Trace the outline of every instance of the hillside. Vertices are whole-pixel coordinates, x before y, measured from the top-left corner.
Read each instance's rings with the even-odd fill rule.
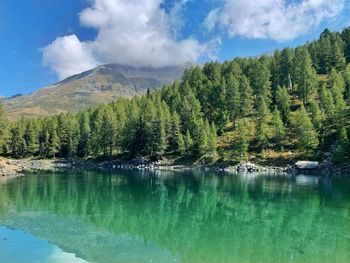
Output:
[[[181,78],[184,68],[182,67],[163,67],[161,68],[124,66],[116,64],[108,64],[96,68],[70,77],[54,85],[39,90],[29,95],[19,96],[15,96],[5,100],[4,103],[8,113],[9,119],[15,118],[16,120],[19,116],[36,117],[51,115],[63,112],[76,112],[89,106],[110,102],[122,97],[131,97],[138,94],[143,93],[148,89],[155,89]]]
[[[145,96],[136,97],[128,101],[122,100],[105,105],[99,105],[90,110],[85,110],[78,114],[61,114],[47,119],[21,120],[11,125],[8,130],[4,129],[2,148],[5,155],[17,158],[36,156],[43,158],[72,158],[76,157],[107,158],[145,158],[155,160],[166,159],[177,163],[224,164],[235,164],[241,161],[252,160],[257,163],[284,165],[298,160],[307,159],[342,165],[350,165],[350,27],[341,33],[325,30],[318,40],[293,49],[276,50],[273,56],[263,56],[259,58],[238,58],[223,63],[213,62],[206,63],[203,67],[194,67],[187,69],[180,82],[167,85]],[[58,86],[83,80],[94,75],[94,71],[65,80]],[[123,79],[127,73],[119,70],[118,83],[128,84],[135,74]],[[101,71],[108,75],[109,69],[102,67],[98,71],[100,77]],[[63,103],[67,100],[62,95],[58,100]],[[139,92],[134,81],[134,93]],[[143,75],[143,80],[150,76]],[[165,73],[157,73],[165,77]]]

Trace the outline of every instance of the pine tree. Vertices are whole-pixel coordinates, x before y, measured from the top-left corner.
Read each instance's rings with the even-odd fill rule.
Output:
[[[77,148],[77,155],[80,157],[86,157],[89,155],[90,151],[90,132],[91,132],[89,120],[89,116],[87,112],[83,112],[78,116],[79,122],[79,140]]]
[[[177,150],[178,154],[183,155],[185,153],[186,149],[185,141],[183,137],[182,133],[178,133],[177,136]]]
[[[273,137],[276,144],[278,148],[284,147],[283,146],[283,141],[285,137],[285,130],[281,115],[280,111],[279,111],[276,106],[275,109],[273,113],[273,120],[272,118],[273,124]]]
[[[344,54],[346,58],[348,64],[349,62],[350,64],[350,27],[349,27],[344,30],[343,31],[341,35],[342,38],[344,42]]]
[[[185,147],[186,151],[188,154],[192,152],[193,143],[194,143],[190,133],[188,129],[186,132],[186,134],[184,139],[185,143]]]
[[[0,100],[0,154],[2,154],[5,147],[6,147],[6,142],[5,144],[7,132],[7,124],[5,112],[2,102]]]
[[[343,46],[343,42],[342,44],[341,39],[336,39],[338,40],[334,42],[332,50],[333,52],[332,64],[334,68],[335,68],[339,71],[343,71],[345,69],[346,65],[346,59],[344,55]]]
[[[239,116],[240,112],[240,92],[239,88],[240,84],[238,80],[235,76],[231,75],[229,76],[227,83],[227,95],[226,99],[227,99],[226,103],[230,120],[235,124],[236,121]]]
[[[335,152],[333,157],[333,161],[338,164],[345,163],[343,162],[348,162],[350,159],[350,143],[348,137],[347,131],[345,127],[342,127],[339,134],[338,144]]]
[[[294,126],[295,124],[295,133],[298,137],[298,146],[299,150],[304,151],[307,153],[312,153],[317,147],[319,143],[317,132],[316,132],[312,123],[304,106],[302,105],[300,109],[296,112]]]
[[[284,87],[282,88],[279,86],[276,91],[276,102],[278,107],[281,112],[283,119],[284,123],[288,122],[289,118],[290,110],[290,103],[291,97],[288,92],[288,90]]]
[[[56,156],[59,152],[60,143],[59,140],[60,140],[57,134],[57,133],[56,129],[52,129],[51,131],[50,129],[49,137],[47,153],[47,157],[51,157],[55,158]]]
[[[156,118],[153,123],[152,142],[152,148],[151,155],[156,158],[161,157],[164,153],[167,146],[166,143],[166,135],[164,118],[163,114],[160,109],[159,111],[158,109]]]
[[[91,138],[90,136],[91,143],[90,141],[90,146],[93,156],[97,157],[100,154],[101,150],[100,138],[101,130],[103,129],[102,125],[103,111],[101,107],[99,107],[93,111],[90,118]]]
[[[256,123],[257,127],[256,132],[256,138],[259,145],[263,150],[265,148],[268,141],[268,133],[269,127],[270,113],[265,101],[262,97],[259,97],[258,100],[257,118]]]
[[[116,121],[114,117],[113,111],[108,107],[107,108],[103,110],[101,126],[102,126],[100,133],[100,139],[99,139],[102,151],[104,156],[106,156],[111,157],[116,143]]]
[[[239,106],[240,113],[240,117],[245,118],[243,117],[247,117],[252,114],[253,110],[253,91],[249,83],[249,80],[244,76],[242,76],[240,82],[239,88],[240,96],[240,108]]]
[[[172,150],[181,154],[183,154],[184,153],[186,149],[185,146],[185,142],[181,131],[180,124],[180,119],[179,115],[175,112],[174,111],[172,118],[172,130],[170,144],[171,150]]]
[[[214,123],[212,123],[208,132],[209,132],[208,137],[208,155],[210,160],[213,161],[217,160],[218,156],[217,151],[217,139],[218,141],[217,134],[217,129]]]
[[[346,67],[346,68],[343,74],[343,78],[345,82],[345,93],[344,91],[345,98],[347,102],[348,105],[350,105],[350,65],[349,63]],[[350,34],[350,31],[349,32]]]
[[[334,102],[332,95],[328,88],[327,89],[326,84],[323,84],[320,93],[320,100],[322,109],[324,110],[327,116],[333,116],[334,114],[335,109]]]
[[[20,122],[16,123],[16,124],[11,130],[11,152],[13,157],[17,158],[21,158],[25,157],[27,145],[24,137],[25,128],[24,124],[24,120],[22,119]]]
[[[238,121],[237,122],[237,128],[236,126],[237,137],[233,145],[233,149],[236,154],[238,159],[246,159],[249,147],[249,136],[248,129],[244,121],[245,120],[240,120]]]
[[[311,101],[308,108],[310,113],[311,119],[314,127],[319,133],[323,127],[324,115],[320,109],[319,105],[315,101]]]
[[[25,155],[29,156],[36,155],[39,148],[38,137],[34,121],[27,121],[25,125],[24,138],[26,145],[26,150]]]
[[[274,57],[273,62],[271,67],[272,69],[272,87],[273,91],[276,91],[277,87],[280,86],[289,87],[290,81],[290,77],[292,73],[293,56],[294,56],[293,52],[291,49],[287,48],[281,51],[277,51],[274,53]]]
[[[317,90],[317,75],[315,70],[312,65],[312,61],[307,49],[305,48],[297,48],[293,64],[294,71],[293,69],[294,74],[293,78],[296,85],[299,96],[303,101],[305,105],[315,98]]]
[[[58,117],[58,125],[57,134],[59,138],[60,149],[59,150],[60,157],[66,158],[70,158],[74,157],[76,149],[76,139],[78,138],[77,133],[78,130],[76,125],[74,116],[70,113],[66,114],[61,113]]]
[[[200,157],[204,157],[208,153],[209,143],[209,138],[208,138],[210,134],[210,128],[208,120],[205,120],[201,127],[199,131],[199,136],[198,134],[196,145],[197,143],[197,148],[198,156]]]
[[[268,65],[258,60],[254,59],[250,61],[250,65],[248,71],[248,75],[250,83],[251,86],[256,96],[265,100],[266,105],[269,105],[271,101],[271,84],[270,80],[271,76],[270,71]],[[258,107],[258,105],[255,106]]]

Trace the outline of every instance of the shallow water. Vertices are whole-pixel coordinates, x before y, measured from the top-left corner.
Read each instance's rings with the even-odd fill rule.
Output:
[[[195,263],[236,262],[240,263],[311,262],[350,262],[350,179],[338,177],[334,178],[271,176],[249,176],[192,172],[160,172],[154,173],[126,171],[120,171],[113,173],[82,172],[30,175],[0,183],[0,263],[15,262],[128,262],[182,262]]]

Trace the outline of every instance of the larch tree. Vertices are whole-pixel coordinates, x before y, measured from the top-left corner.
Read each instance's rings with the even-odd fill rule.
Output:
[[[306,110],[304,106],[302,105],[300,109],[296,112],[294,121],[295,133],[297,135],[298,141],[298,146],[299,150],[304,151],[307,153],[311,153],[316,149],[319,144],[318,135]]]

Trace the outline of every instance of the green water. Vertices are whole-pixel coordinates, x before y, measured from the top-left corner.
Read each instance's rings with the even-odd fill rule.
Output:
[[[184,262],[193,263],[236,262],[240,263],[309,262],[350,262],[350,180],[346,178],[289,177],[281,176],[244,176],[224,174],[181,172],[175,173],[163,172],[153,173],[121,171],[112,174],[91,172],[31,175],[0,183],[0,262],[150,262]]]

